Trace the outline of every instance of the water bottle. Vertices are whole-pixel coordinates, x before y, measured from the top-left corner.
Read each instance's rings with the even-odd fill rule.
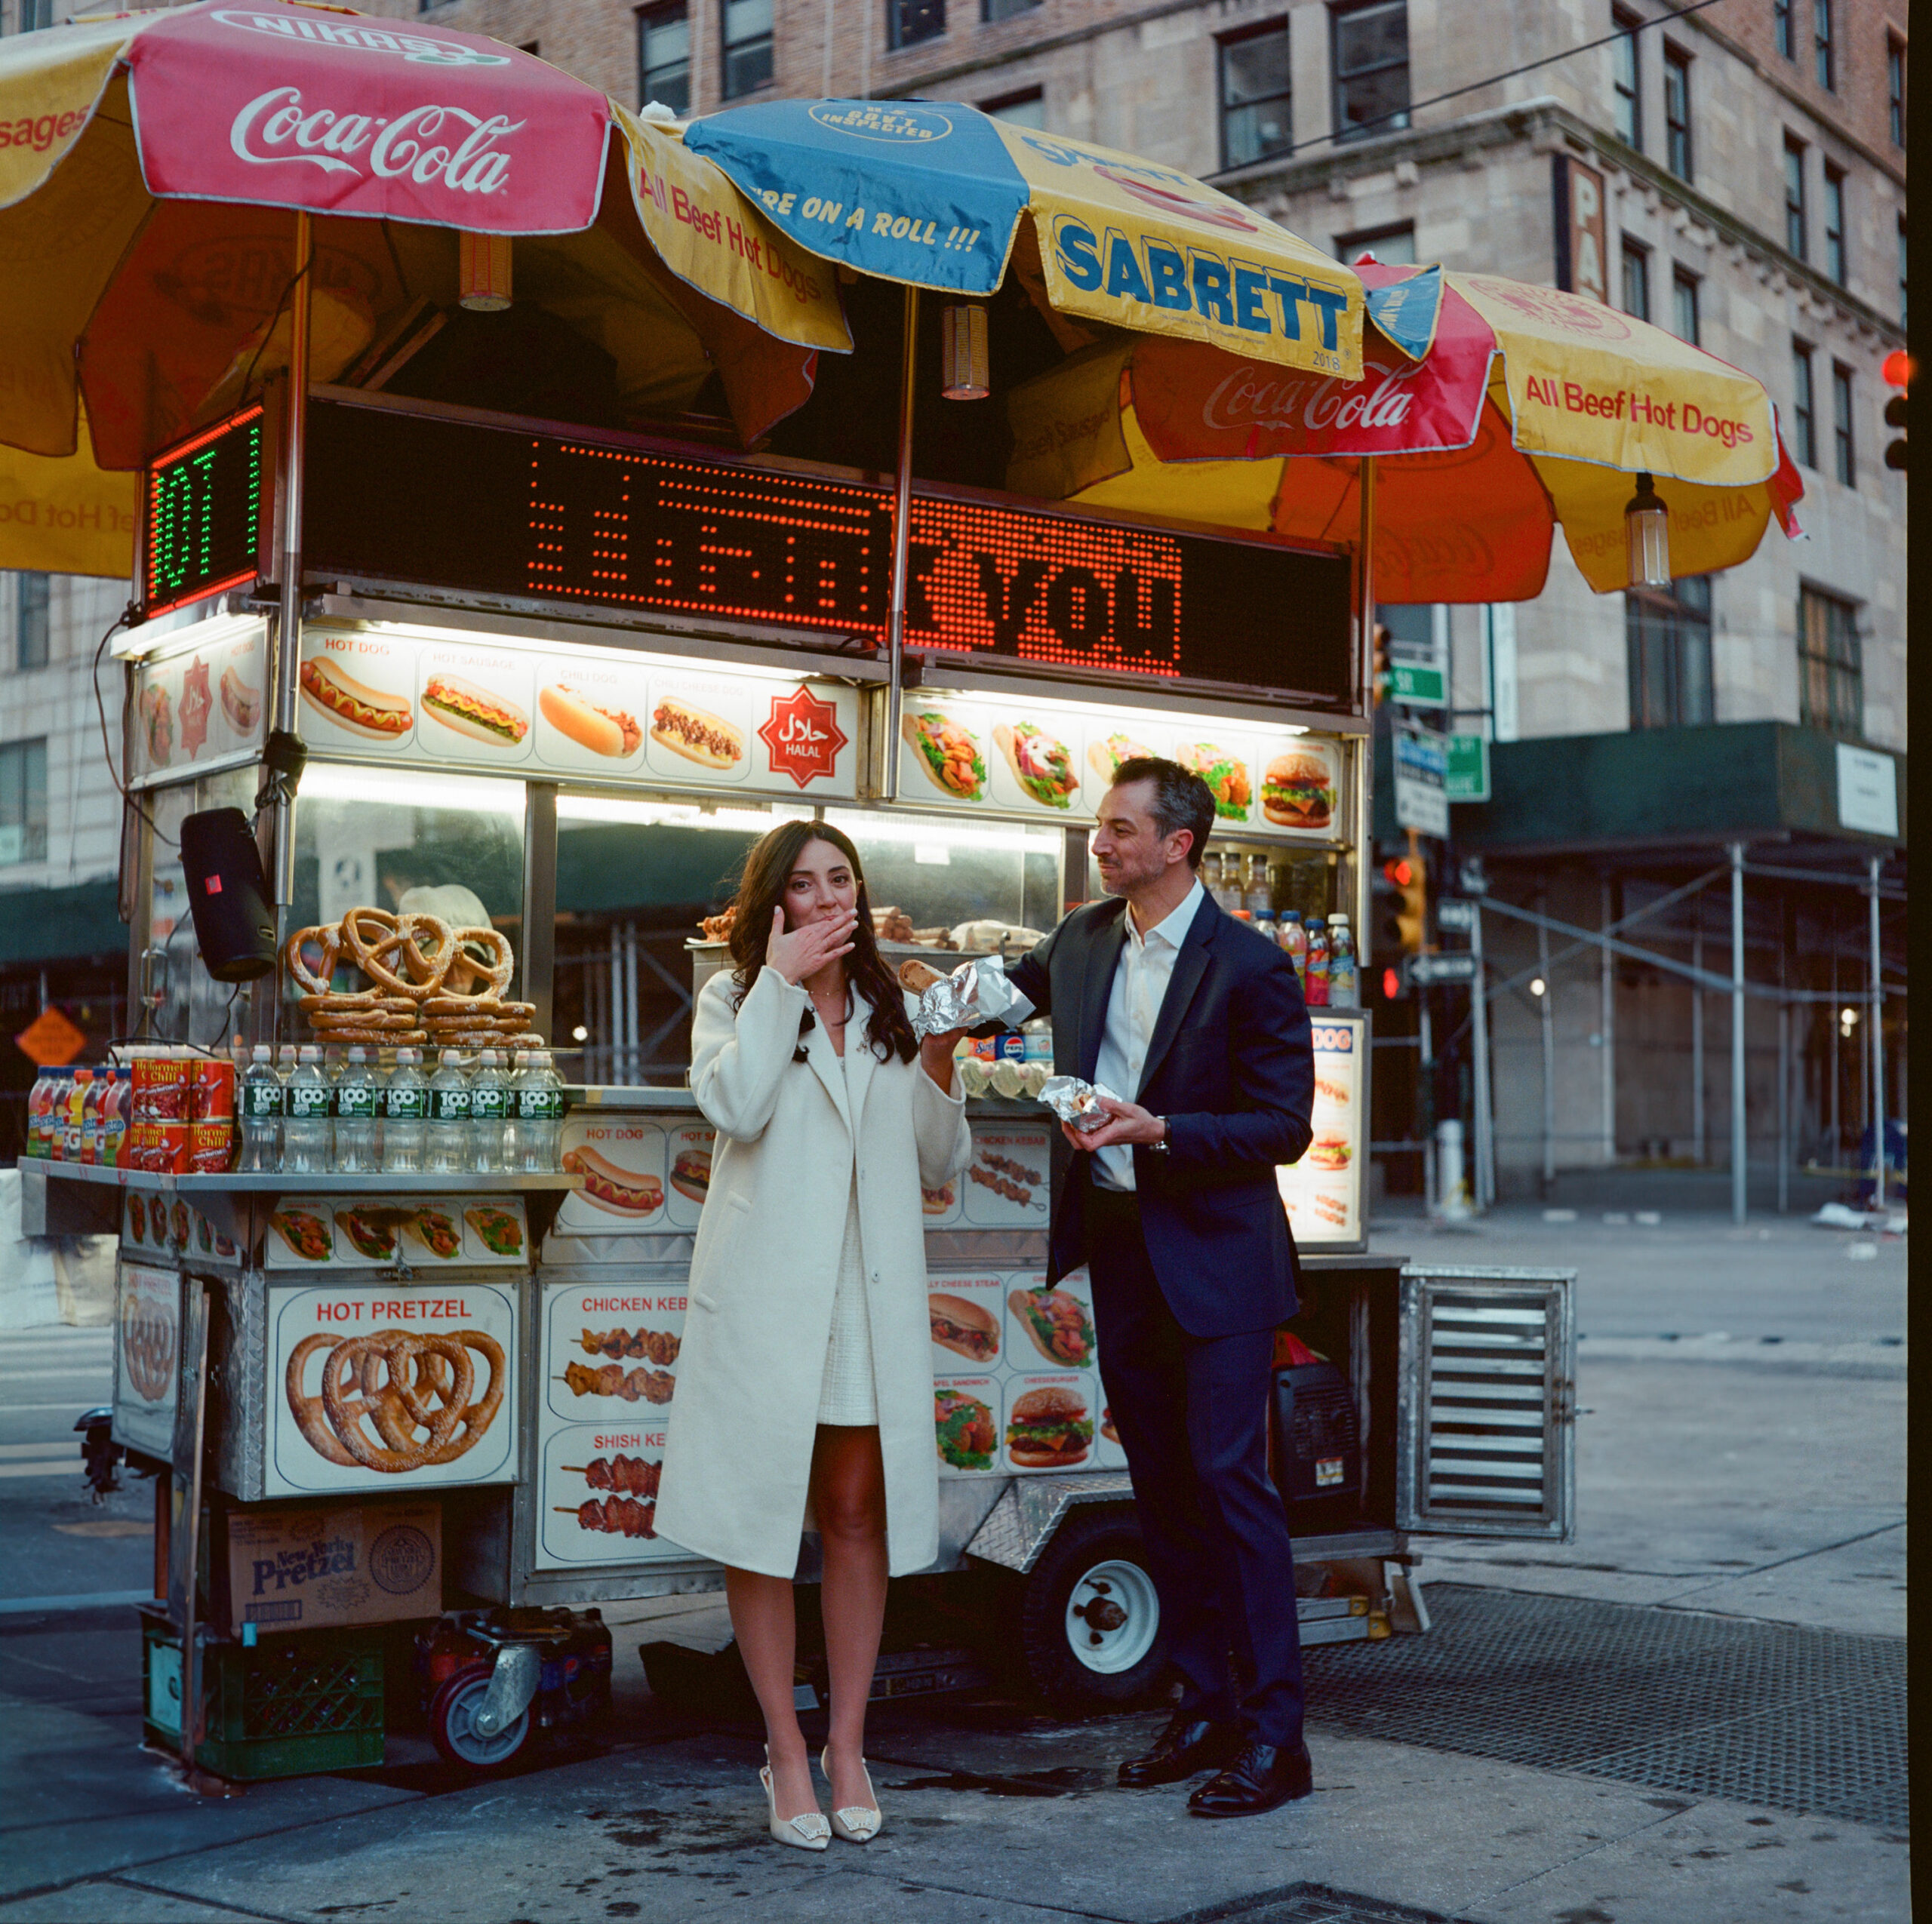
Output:
[[[352,1046],[334,1086],[334,1166],[339,1173],[372,1173],[380,1167],[377,1145],[377,1079],[363,1046]]]
[[[1297,911],[1284,910],[1279,921],[1278,939],[1281,947],[1288,954],[1305,991],[1307,936],[1302,917]]]
[[[238,1122],[242,1142],[238,1171],[243,1173],[269,1173],[279,1168],[285,1091],[273,1066],[269,1045],[258,1043],[252,1050],[251,1060],[239,1081],[238,1096]]]
[[[478,1173],[494,1173],[506,1169],[504,1153],[505,1124],[508,1105],[508,1085],[500,1065],[502,1058],[495,1050],[482,1050],[470,1083],[470,1169]]]
[[[328,1085],[324,1076],[320,1047],[303,1044],[285,1090],[282,1168],[285,1173],[300,1174],[326,1173],[329,1166],[331,1136]]]
[[[424,1148],[424,1167],[429,1172],[439,1174],[463,1172],[469,1166],[470,1088],[458,1051],[446,1048],[441,1050],[438,1065],[428,1082],[429,1112]]]
[[[1247,877],[1244,891],[1244,905],[1251,919],[1258,923],[1263,917],[1272,915],[1272,894],[1266,857],[1251,858]]]
[[[386,1173],[409,1174],[419,1173],[422,1168],[428,1103],[427,1083],[420,1067],[420,1053],[416,1048],[405,1047],[397,1049],[395,1066],[383,1088],[381,1126],[382,1167]]]
[[[1331,1007],[1354,1008],[1359,1005],[1358,965],[1347,915],[1338,913],[1329,918],[1328,1001]]]
[[[1307,948],[1303,977],[1303,990],[1306,1004],[1310,1007],[1324,1007],[1328,1003],[1331,951],[1327,931],[1322,918],[1312,915],[1306,925]]]
[[[524,1122],[521,1106],[531,1081],[531,1056],[528,1050],[510,1052],[510,1072],[506,1080],[506,1109],[503,1139],[503,1166],[506,1172],[521,1172],[525,1166],[525,1157],[535,1123]]]
[[[529,1051],[529,1068],[517,1077],[518,1168],[525,1173],[552,1173],[560,1166],[560,1139],[563,1112],[562,1083],[546,1050]]]

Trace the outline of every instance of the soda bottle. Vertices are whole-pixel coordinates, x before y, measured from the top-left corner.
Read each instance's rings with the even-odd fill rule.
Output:
[[[377,1082],[364,1046],[352,1045],[334,1089],[334,1167],[339,1172],[370,1174],[380,1168],[377,1145]]]
[[[1301,915],[1296,911],[1284,911],[1278,924],[1278,939],[1281,947],[1289,954],[1305,992],[1307,937]]]
[[[242,1141],[238,1170],[246,1173],[269,1173],[280,1167],[284,1093],[281,1082],[272,1064],[269,1045],[259,1043],[254,1047],[250,1062],[240,1078],[238,1090],[238,1125]]]
[[[73,1071],[63,1068],[54,1071],[44,1131],[46,1145],[45,1153],[50,1160],[66,1160],[66,1119],[73,1083]]]
[[[432,1173],[454,1173],[469,1167],[470,1099],[469,1083],[458,1051],[445,1047],[441,1053],[438,1066],[428,1083],[429,1110],[423,1165]]]
[[[1332,1007],[1352,1008],[1359,1006],[1358,966],[1348,917],[1339,913],[1329,917],[1328,1003]]]
[[[498,1173],[506,1167],[504,1155],[505,1125],[508,1103],[508,1085],[500,1066],[502,1058],[495,1050],[484,1050],[470,1085],[470,1169],[478,1173]]]
[[[1308,1007],[1326,1007],[1329,1000],[1331,951],[1328,933],[1322,918],[1311,916],[1306,926],[1307,949],[1303,980],[1304,999]]]
[[[331,1127],[328,1111],[329,1090],[322,1071],[321,1049],[315,1044],[302,1045],[285,1089],[282,1166],[286,1173],[302,1174],[325,1173],[329,1166]]]
[[[417,1173],[423,1166],[423,1140],[428,1107],[427,1083],[421,1069],[420,1050],[407,1047],[397,1049],[395,1065],[382,1091],[381,1141],[382,1165],[385,1173]]]
[[[98,1158],[104,1166],[121,1167],[125,1152],[128,1126],[128,1107],[131,1093],[131,1071],[125,1065],[112,1065],[106,1071],[109,1080],[100,1102],[100,1144]]]

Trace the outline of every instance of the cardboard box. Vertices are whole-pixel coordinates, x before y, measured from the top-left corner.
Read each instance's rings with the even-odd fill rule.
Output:
[[[435,1615],[443,1609],[441,1507],[435,1502],[369,1502],[325,1506],[230,1508],[226,1514],[226,1609],[215,1612],[232,1637],[251,1621],[262,1634],[370,1624]]]

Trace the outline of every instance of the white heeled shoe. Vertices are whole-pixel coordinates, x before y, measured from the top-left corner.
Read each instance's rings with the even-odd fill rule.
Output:
[[[770,1833],[774,1839],[789,1846],[817,1852],[826,1850],[830,1839],[830,1827],[824,1815],[816,1808],[788,1819],[780,1820],[776,1812],[775,1793],[768,1748],[766,1764],[760,1769],[759,1779],[767,1794]]]
[[[876,1796],[863,1757],[860,1768],[866,1778],[867,1793],[873,1800],[871,1806],[856,1806],[834,1809],[829,1818],[832,1832],[847,1841],[863,1844],[877,1835],[882,1826],[882,1812],[877,1807]],[[829,1785],[832,1782],[829,1745],[822,1750],[820,1763]]]

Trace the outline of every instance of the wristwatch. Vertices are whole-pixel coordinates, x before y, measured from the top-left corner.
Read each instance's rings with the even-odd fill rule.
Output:
[[[1155,1118],[1161,1125],[1162,1131],[1161,1137],[1149,1146],[1151,1153],[1165,1154],[1170,1151],[1171,1139],[1167,1117],[1163,1116]]]

